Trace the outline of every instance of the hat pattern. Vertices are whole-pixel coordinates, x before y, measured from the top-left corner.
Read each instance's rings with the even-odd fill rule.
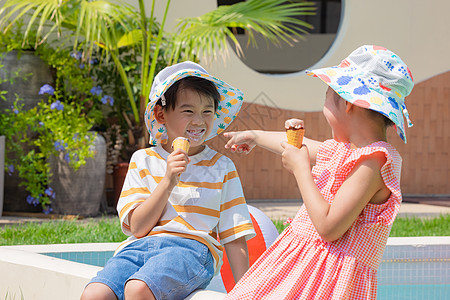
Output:
[[[145,122],[150,134],[150,145],[156,145],[159,143],[163,144],[167,143],[168,138],[165,126],[157,122],[154,115],[154,109],[157,102],[173,83],[181,79],[190,76],[200,77],[208,80],[214,83],[220,95],[220,99],[215,114],[215,118],[213,124],[213,128],[210,135],[204,140],[208,140],[223,132],[231,123],[236,117],[239,112],[243,102],[243,93],[238,89],[231,86],[219,79],[207,73],[198,65],[202,69],[196,70],[191,69],[176,71],[160,84],[152,88],[149,98],[151,98],[145,113]],[[182,63],[167,68],[175,67],[178,69],[183,68]],[[192,66],[195,63],[189,62]]]
[[[409,69],[398,56],[384,47],[370,45],[360,47],[353,52],[337,66],[309,71],[306,71],[308,75],[318,77],[326,83],[342,97],[347,101],[361,107],[379,112],[391,120],[395,125],[398,133],[402,140],[406,143],[406,138],[404,121],[403,116],[405,116],[408,122],[408,127],[412,126],[405,104],[405,97],[409,95],[414,85],[412,75]]]

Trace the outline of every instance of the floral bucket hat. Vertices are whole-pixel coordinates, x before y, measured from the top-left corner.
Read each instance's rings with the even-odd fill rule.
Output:
[[[235,118],[239,112],[243,102],[243,92],[233,87],[221,80],[207,73],[205,69],[198,64],[190,61],[186,61],[165,68],[156,75],[154,79],[149,97],[149,102],[146,109],[145,116],[145,122],[150,134],[150,144],[154,145],[167,143],[167,134],[165,125],[158,123],[155,118],[154,111],[155,106],[159,99],[162,99],[164,105],[164,94],[173,84],[179,80],[189,76],[194,76],[206,79],[214,83],[220,95],[219,103],[216,111],[213,126],[211,133],[205,140],[209,140],[224,131],[231,123]]]
[[[377,111],[393,121],[396,127],[397,133],[406,144],[406,138],[404,120],[403,115],[406,119],[410,128],[413,125],[409,118],[405,103],[405,97],[410,94],[414,85],[412,74],[404,62],[394,53],[383,47],[371,45],[366,45],[358,48],[353,52],[337,66],[313,70],[307,70],[306,73],[319,78],[326,83],[343,98],[347,101],[361,107]]]

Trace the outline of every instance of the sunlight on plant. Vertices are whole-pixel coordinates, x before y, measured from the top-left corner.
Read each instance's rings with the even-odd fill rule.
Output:
[[[15,294],[17,293],[11,294],[8,290],[5,295],[5,300],[15,300],[19,299],[23,300],[24,298],[23,293],[21,288],[19,286],[20,292],[20,298],[18,298],[19,296]]]
[[[148,136],[143,119],[154,75],[164,67],[185,60],[198,61],[199,56],[212,60],[217,58],[217,53],[226,55],[227,51],[227,39],[233,42],[238,54],[242,54],[241,47],[230,28],[241,28],[246,30],[249,45],[256,46],[255,34],[260,34],[270,43],[277,45],[284,43],[291,45],[304,35],[312,26],[296,17],[315,13],[315,2],[275,0],[250,0],[232,5],[220,7],[197,18],[185,18],[180,21],[174,35],[164,31],[165,22],[172,2],[167,0],[160,25],[155,19],[155,0],[151,2],[150,17],[146,15],[145,0],[138,0],[138,7],[133,7],[123,2],[102,0],[91,1],[85,0],[6,0],[0,12],[0,28],[5,34],[14,23],[28,16],[30,17],[24,37],[24,42],[33,36],[33,26],[37,27],[34,33],[36,45],[41,44],[55,34],[62,38],[64,29],[72,34],[66,35],[73,38],[75,51],[81,40],[85,59],[89,60],[94,52],[99,52],[107,60],[112,60],[124,86],[133,118],[123,115],[129,127],[128,133],[133,135],[132,142],[136,142],[140,149],[148,144]],[[122,48],[134,48],[139,59],[137,68],[140,74],[139,86],[132,85],[133,75],[125,67],[121,58]],[[137,94],[132,89],[138,89]]]

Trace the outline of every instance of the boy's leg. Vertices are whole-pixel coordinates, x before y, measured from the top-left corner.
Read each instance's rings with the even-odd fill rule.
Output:
[[[86,286],[86,287],[82,294],[81,299],[82,300],[117,300],[117,298],[114,292],[106,285],[102,283],[99,283],[95,282]]]
[[[97,273],[97,275],[88,284],[83,295],[94,295],[98,292],[99,298],[97,299],[124,299],[124,290],[125,284],[129,278],[139,270],[145,263],[145,256],[148,252],[148,238],[143,238],[128,245],[114,256],[110,258],[103,269]],[[109,292],[113,292],[114,298],[100,298],[101,295],[110,295]]]
[[[145,283],[151,291],[156,299],[183,299],[195,290],[201,288],[205,288],[213,277],[214,271],[214,261],[208,247],[197,241],[185,238],[164,236],[164,237],[155,236],[149,239],[149,250],[148,255],[145,259],[145,264],[127,281],[126,285],[133,281],[138,281],[125,288],[131,290],[135,283],[141,287],[140,283]]]
[[[141,300],[154,300],[156,299],[152,292],[145,282],[144,282],[140,280],[130,280],[126,283],[125,288],[125,299]]]

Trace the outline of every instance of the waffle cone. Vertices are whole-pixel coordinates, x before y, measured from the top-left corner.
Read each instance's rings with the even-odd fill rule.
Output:
[[[187,153],[188,153],[190,147],[190,143],[188,139],[187,138],[179,137],[173,141],[172,146],[174,150],[178,149],[182,149],[183,150]]]
[[[304,128],[297,129],[293,128],[291,128],[286,130],[287,140],[288,140],[288,144],[292,145],[298,148],[299,148],[302,146],[303,142],[304,132],[305,132]]]

